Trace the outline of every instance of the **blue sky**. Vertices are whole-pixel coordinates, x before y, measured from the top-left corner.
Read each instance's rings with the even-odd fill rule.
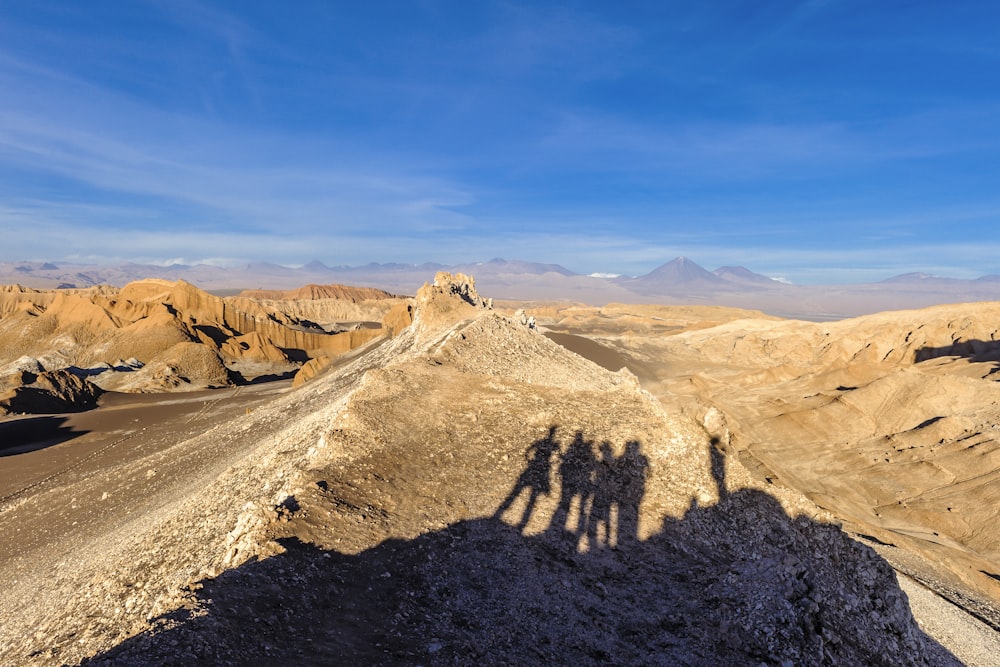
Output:
[[[497,2],[203,2],[188,0],[61,2],[0,0],[0,259],[235,263],[262,260],[294,265],[317,259],[328,264],[483,261],[495,256],[558,263],[578,272],[643,273],[680,254],[710,268],[733,263],[799,283],[860,282],[916,270],[962,278],[1000,272],[1000,5],[988,2]]]

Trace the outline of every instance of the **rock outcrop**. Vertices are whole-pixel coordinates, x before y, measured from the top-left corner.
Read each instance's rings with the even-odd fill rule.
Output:
[[[419,335],[424,337],[432,335],[441,329],[458,321],[472,319],[484,310],[492,310],[492,300],[480,297],[475,287],[475,279],[462,273],[437,272],[433,283],[426,283],[417,292],[413,314],[413,320]]]
[[[293,379],[293,388],[298,387],[318,376],[324,370],[330,366],[332,358],[324,355],[313,359],[303,365],[295,375]]]
[[[87,380],[64,370],[42,372],[37,374],[26,371],[22,371],[0,378],[0,415],[15,413],[33,413],[38,414],[72,412],[91,409],[96,406],[97,400],[104,390]]]

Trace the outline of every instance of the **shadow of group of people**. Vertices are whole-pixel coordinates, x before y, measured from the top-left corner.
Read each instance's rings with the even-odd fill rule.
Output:
[[[317,546],[293,536],[279,540],[284,552],[263,560],[253,560],[198,583],[198,605],[175,609],[155,619],[150,629],[85,662],[89,664],[305,664],[442,665],[465,664],[646,665],[870,664],[875,665],[956,665],[961,663],[920,631],[887,563],[835,527],[803,516],[789,516],[775,497],[757,488],[726,489],[726,457],[713,438],[704,461],[718,489],[717,501],[706,505],[693,499],[682,517],[666,516],[638,537],[639,509],[648,486],[662,492],[637,439],[616,448],[578,432],[561,442],[555,426],[525,449],[526,463],[493,515],[464,519],[411,538],[389,538],[357,554]],[[308,511],[321,512],[333,486],[324,480]]]
[[[540,496],[552,496],[554,476],[558,481],[558,502],[545,532],[564,535],[590,550],[627,544],[638,540],[639,507],[644,495],[649,468],[648,458],[642,453],[641,444],[634,440],[626,443],[623,453],[616,455],[610,442],[605,441],[596,447],[578,430],[564,452],[556,436],[557,426],[552,426],[546,436],[532,443],[524,453],[528,463],[511,490],[493,515],[498,519],[511,509],[519,497],[527,495],[524,507],[515,524],[523,533],[536,510]]]

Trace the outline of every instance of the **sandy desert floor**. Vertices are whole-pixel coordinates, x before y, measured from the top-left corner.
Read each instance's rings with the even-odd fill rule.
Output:
[[[151,504],[164,503],[184,494],[197,479],[189,473],[196,469],[208,479],[220,472],[211,452],[182,452],[176,447],[213,425],[250,410],[287,391],[291,381],[266,384],[180,394],[105,395],[99,408],[90,412],[28,417],[0,422],[0,442],[8,444],[0,453],[4,457],[0,475],[0,529],[11,538],[0,543],[0,567],[11,567],[15,573],[23,562],[37,562],[40,552],[63,549],[79,537],[151,512]],[[150,461],[144,471],[135,465],[138,461]],[[98,487],[92,485],[95,479],[107,480]]]

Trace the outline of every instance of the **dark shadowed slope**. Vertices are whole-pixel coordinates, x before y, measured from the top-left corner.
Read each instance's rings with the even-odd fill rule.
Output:
[[[84,664],[384,664],[735,665],[784,664],[945,665],[960,663],[916,629],[903,595],[886,563],[835,528],[802,517],[790,519],[771,495],[752,489],[727,493],[721,452],[713,448],[711,456],[720,502],[702,508],[694,498],[682,519],[666,519],[657,534],[639,540],[636,525],[649,465],[639,442],[630,442],[619,457],[578,433],[563,437],[555,426],[528,447],[525,469],[493,517],[464,520],[412,539],[391,539],[355,555],[318,547],[294,536],[279,539],[285,552],[268,560],[254,561],[195,586],[196,603],[157,619],[155,628]],[[364,510],[349,479],[317,479],[315,494],[285,503],[291,525],[317,522]],[[525,534],[534,506],[530,499],[539,494],[559,499],[542,532]]]

